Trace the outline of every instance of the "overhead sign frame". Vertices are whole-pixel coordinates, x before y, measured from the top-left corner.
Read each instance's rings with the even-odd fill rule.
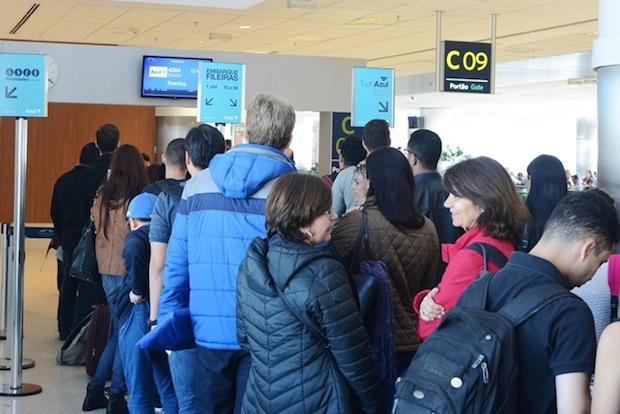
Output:
[[[245,64],[206,62],[199,62],[199,74],[197,108],[197,121],[213,123],[243,123],[243,112],[245,96]]]
[[[362,127],[369,121],[375,119],[382,119],[388,122],[390,127],[394,127],[394,69],[388,68],[380,68],[354,67],[352,75],[352,116],[351,125],[355,127]]]
[[[454,92],[484,94],[492,94],[492,68],[493,64],[492,47],[491,43],[464,42],[458,41],[443,41],[441,44],[441,53],[442,61],[439,66],[440,72],[440,91],[447,92]]]
[[[25,118],[34,117],[47,117],[48,90],[46,58],[44,54],[0,54],[0,116],[5,117]]]

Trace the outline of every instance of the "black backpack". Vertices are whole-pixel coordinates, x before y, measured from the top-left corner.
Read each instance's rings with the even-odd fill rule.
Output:
[[[518,375],[517,346],[518,342],[516,327],[549,303],[561,297],[573,297],[570,293],[558,284],[550,283],[530,288],[520,294],[497,312],[485,311],[488,289],[494,273],[483,271],[474,283],[466,290],[455,308],[451,309],[428,339],[421,344],[411,364],[402,376],[397,379],[393,413],[489,414],[516,414],[517,404],[517,383]]]

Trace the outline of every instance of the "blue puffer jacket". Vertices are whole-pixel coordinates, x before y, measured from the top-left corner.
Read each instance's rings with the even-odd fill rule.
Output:
[[[253,144],[243,144],[213,158],[208,169],[187,181],[173,227],[168,247],[163,282],[164,287],[160,299],[159,318],[163,318],[173,310],[189,306],[197,345],[211,349],[228,350],[240,350],[236,334],[236,289],[238,268],[251,241],[256,237],[265,237],[265,200],[276,178],[285,173],[297,171],[290,160],[280,151],[271,147]]]

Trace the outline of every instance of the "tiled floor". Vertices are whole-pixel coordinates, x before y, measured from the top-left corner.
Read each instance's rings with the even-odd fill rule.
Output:
[[[51,250],[48,257],[44,259],[49,239],[26,239],[26,256],[24,284],[24,316],[23,357],[36,361],[34,367],[22,370],[21,380],[16,384],[33,384],[42,387],[42,392],[36,395],[13,397],[0,397],[0,414],[71,413],[81,413],[81,406],[85,393],[88,377],[83,366],[77,367],[61,366],[56,363],[56,355],[62,343],[58,338],[56,315],[58,292],[56,288],[56,260]],[[0,341],[0,360],[12,357],[13,328],[9,326],[6,341]],[[0,389],[14,384],[15,374],[10,369],[0,372]],[[104,413],[104,409],[92,413]],[[1,364],[11,366],[10,362]]]

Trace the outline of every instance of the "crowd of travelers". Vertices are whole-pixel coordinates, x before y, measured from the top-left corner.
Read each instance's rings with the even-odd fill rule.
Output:
[[[119,145],[120,131],[112,123],[99,126],[95,142],[84,145],[78,166],[57,179],[50,211],[63,253],[58,316],[59,338],[64,339],[88,306],[106,301],[112,315],[109,339],[95,373],[88,383],[82,411],[105,409],[108,414],[137,413],[388,413],[393,410],[396,379],[405,374],[422,342],[429,338],[487,266],[486,257],[472,247],[481,242],[504,260],[489,262],[488,308],[496,311],[530,287],[553,283],[566,291],[585,284],[608,259],[620,239],[620,224],[614,201],[604,190],[570,191],[567,172],[559,159],[546,153],[533,159],[518,184],[498,161],[485,156],[463,159],[441,174],[437,171],[443,143],[436,133],[425,128],[413,131],[404,151],[392,148],[388,123],[372,119],[360,135],[345,138],[339,150],[340,173],[323,177],[298,173],[290,149],[296,117],[292,105],[280,96],[258,93],[247,106],[245,143],[231,146],[217,128],[204,124],[192,128],[185,137],[171,140],[156,174],[147,174],[147,160],[135,145]],[[514,413],[618,413],[620,323],[613,323],[603,332],[595,362],[597,344],[592,311],[573,294],[553,302],[517,327],[519,372]],[[67,273],[81,230],[91,217],[97,228],[95,250],[102,286],[85,288]],[[384,275],[369,317],[361,314],[361,295],[352,276],[369,263],[383,263]],[[528,196],[523,203],[518,188],[524,183]],[[582,185],[596,186],[592,173]],[[589,386],[597,364],[592,394]],[[161,346],[142,344],[148,338]]]

